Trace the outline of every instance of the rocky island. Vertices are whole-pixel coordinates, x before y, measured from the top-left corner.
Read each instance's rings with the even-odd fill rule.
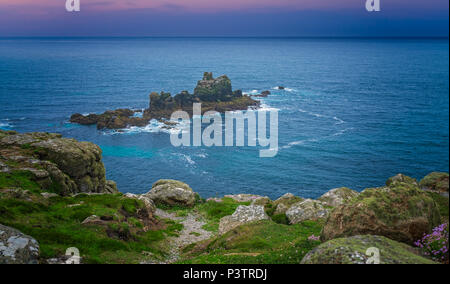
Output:
[[[0,263],[34,263],[53,264],[70,262],[66,249],[75,247],[80,251],[81,263],[242,263],[246,264],[283,263],[366,263],[370,260],[365,249],[376,246],[382,253],[381,263],[421,264],[448,263],[448,251],[437,257],[418,242],[424,235],[431,236],[443,234],[448,248],[449,190],[449,173],[431,173],[419,181],[401,174],[388,179],[386,185],[357,192],[346,187],[332,189],[316,200],[304,198],[288,193],[275,200],[262,196],[247,194],[228,195],[205,200],[184,182],[172,180],[159,180],[154,183],[147,194],[120,193],[113,181],[106,181],[101,149],[92,143],[63,138],[60,134],[38,133],[21,133],[0,130]]]
[[[119,109],[112,111],[107,111],[102,114],[95,114],[83,115],[78,113],[71,115],[70,122],[85,125],[92,125],[96,124],[98,129],[122,129],[131,126],[145,126],[153,119],[160,120],[170,125],[169,119],[172,113],[178,110],[182,110],[187,112],[192,116],[192,111],[193,103],[202,103],[202,113],[213,110],[222,113],[227,111],[246,110],[250,107],[259,107],[259,101],[253,99],[249,96],[243,94],[241,90],[233,91],[231,81],[226,75],[214,78],[212,73],[205,72],[202,80],[199,81],[192,95],[188,91],[184,91],[174,96],[165,92],[157,93],[153,91],[150,95],[150,101],[149,108],[145,109],[140,117],[135,116],[136,112],[143,112],[126,109]]]

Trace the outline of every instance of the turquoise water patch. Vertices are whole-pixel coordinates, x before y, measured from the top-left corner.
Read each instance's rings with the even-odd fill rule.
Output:
[[[103,152],[103,156],[110,157],[133,157],[146,158],[150,158],[154,157],[154,151],[150,150],[138,149],[140,148],[135,147],[113,146],[100,146]]]

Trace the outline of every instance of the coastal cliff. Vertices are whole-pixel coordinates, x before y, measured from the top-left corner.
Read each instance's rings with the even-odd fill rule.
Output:
[[[233,91],[231,81],[225,74],[215,79],[212,73],[205,72],[202,80],[198,82],[193,94],[191,94],[187,91],[183,91],[173,97],[170,93],[162,92],[160,93],[152,92],[149,97],[150,100],[149,107],[143,111],[136,111],[128,109],[119,109],[112,111],[107,111],[102,114],[95,114],[83,115],[78,113],[71,115],[70,122],[85,125],[92,125],[96,124],[98,129],[122,129],[131,126],[145,126],[153,119],[161,120],[165,123],[170,118],[172,113],[178,110],[182,110],[187,112],[192,116],[193,108],[193,103],[202,103],[202,113],[213,110],[222,113],[227,111],[246,110],[250,107],[259,107],[259,101],[253,99],[249,96],[243,95],[241,90]],[[135,115],[141,113],[142,118]]]
[[[415,245],[423,235],[446,230],[449,216],[448,197],[448,173],[432,173],[420,181],[400,174],[388,179],[385,186],[367,189],[360,193],[344,187],[332,189],[316,200],[307,199],[287,193],[276,200],[252,194],[227,195],[220,198],[202,199],[188,184],[173,180],[159,180],[152,185],[148,193],[140,195],[118,192],[114,182],[106,180],[100,147],[90,143],[64,138],[57,134],[41,133],[19,133],[11,131],[0,131],[0,263],[63,263],[67,261],[66,248],[79,248],[82,263],[343,263],[365,263],[369,260],[364,249],[374,246],[387,253],[380,263],[425,263],[448,262],[448,258],[437,258]],[[27,245],[18,247],[17,238]]]

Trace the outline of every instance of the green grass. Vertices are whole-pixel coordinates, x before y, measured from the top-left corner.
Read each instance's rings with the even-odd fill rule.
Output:
[[[151,252],[155,258],[163,258],[167,253],[167,248],[165,244],[167,237],[176,235],[178,231],[182,229],[182,225],[174,222],[168,222],[165,228],[157,231],[150,231],[144,232],[142,228],[143,224],[136,218],[136,212],[144,206],[141,201],[125,198],[120,194],[112,195],[80,195],[73,197],[56,197],[46,200],[36,194],[35,199],[41,198],[40,200],[31,202],[13,198],[0,198],[0,223],[7,226],[13,227],[33,237],[39,242],[41,251],[40,258],[46,259],[64,255],[67,248],[76,246],[80,251],[84,263],[138,263],[145,258],[143,251]],[[105,217],[109,220],[113,217],[108,226],[94,225],[85,226],[80,223],[92,214],[101,217]],[[119,234],[130,235],[128,241],[108,235],[109,231],[115,231]]]
[[[28,190],[32,192],[39,192],[41,188],[39,184],[34,181],[34,177],[32,173],[28,171],[14,171],[10,173],[0,173],[0,188],[21,188],[25,190]]]
[[[449,198],[441,196],[439,193],[431,192],[427,192],[432,198],[438,206],[439,210],[442,220],[442,222],[448,222],[449,218]]]
[[[223,235],[207,241],[188,247],[184,250],[183,260],[178,263],[197,264],[203,263],[220,264],[269,264],[292,263],[299,263],[305,254],[321,243],[316,241],[309,241],[308,238],[311,234],[319,235],[322,227],[321,223],[307,221],[300,224],[289,226],[275,223],[271,221],[266,220],[247,225],[241,226]]]
[[[172,206],[161,204],[157,204],[157,207],[168,212],[176,214],[176,216],[181,217],[187,216],[190,213],[197,213],[201,215],[206,219],[206,223],[203,227],[203,229],[214,232],[217,232],[218,230],[220,219],[225,216],[231,215],[235,212],[236,208],[240,205],[250,205],[250,202],[238,202],[230,198],[222,198],[222,202],[208,201],[209,202],[201,201],[197,202],[194,207],[187,207],[178,205]]]

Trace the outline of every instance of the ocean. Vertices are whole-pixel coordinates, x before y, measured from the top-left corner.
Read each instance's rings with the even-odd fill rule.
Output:
[[[228,38],[24,38],[19,39],[0,39],[0,128],[22,132],[39,131],[55,132],[80,140],[94,142],[102,148],[107,177],[116,181],[121,192],[146,193],[157,179],[168,178],[184,181],[204,198],[237,193],[252,193],[276,198],[288,192],[307,198],[316,198],[332,188],[344,186],[357,190],[383,185],[387,178],[401,172],[419,179],[433,171],[449,171],[449,39]],[[254,94],[269,89],[273,94],[261,99],[263,107],[279,109],[279,152],[274,158],[260,158],[258,147],[172,147],[168,133],[156,122],[145,127],[128,129],[121,133],[97,130],[95,126],[82,126],[68,123],[72,113],[98,113],[117,108],[131,108],[142,109],[148,107],[150,91],[164,91],[176,94],[183,90],[192,91],[205,71],[213,72],[215,76],[225,74],[232,80],[233,88]],[[285,90],[276,90],[276,86],[285,86]]]

